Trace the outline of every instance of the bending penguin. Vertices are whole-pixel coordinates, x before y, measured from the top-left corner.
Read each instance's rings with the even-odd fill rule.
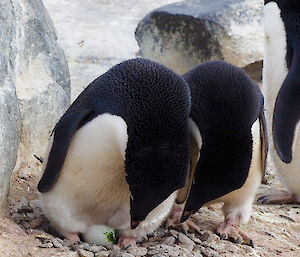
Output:
[[[252,205],[257,191],[264,176],[267,150],[266,140],[265,121],[263,111],[263,96],[257,84],[250,79],[243,70],[223,61],[211,61],[199,65],[183,76],[190,86],[192,97],[192,107],[190,117],[190,125],[192,137],[190,142],[191,148],[191,168],[185,188],[180,190],[177,197],[177,204],[185,204],[182,214],[181,222],[185,221],[201,207],[212,203],[223,202],[224,221],[217,227],[217,232],[222,239],[230,238],[239,243],[244,243],[254,246],[253,240],[239,228],[239,225],[247,223],[251,215]],[[190,228],[198,230],[197,226],[191,222],[187,221]]]
[[[300,202],[300,128],[300,57],[300,2],[297,0],[278,0],[276,1],[265,1],[264,11],[265,13],[265,44],[263,74],[263,90],[266,100],[266,115],[268,130],[270,137],[270,156],[273,160],[277,172],[281,181],[287,188],[289,192],[284,192],[262,197],[257,201],[264,203],[285,203]]]
[[[189,161],[189,143],[188,120],[190,109],[190,93],[188,85],[182,78],[163,66],[145,59],[131,59],[115,66],[91,83],[72,104],[59,121],[53,130],[43,168],[43,173],[38,185],[40,201],[43,211],[58,231],[64,236],[72,240],[79,240],[78,234],[86,235],[93,224],[102,224],[117,229],[120,246],[132,243],[156,229],[167,216],[174,202],[178,189],[184,186]]]

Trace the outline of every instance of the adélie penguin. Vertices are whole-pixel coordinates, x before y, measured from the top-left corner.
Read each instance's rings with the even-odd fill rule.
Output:
[[[203,206],[219,202],[223,202],[224,221],[218,227],[216,231],[222,239],[231,238],[238,243],[244,243],[254,246],[253,240],[238,226],[247,223],[251,215],[254,198],[264,176],[267,146],[263,105],[263,96],[257,84],[249,78],[243,70],[223,61],[210,61],[197,66],[183,76],[190,86],[192,97],[192,107],[190,116],[191,142],[191,168],[185,188],[180,189],[176,200],[178,204],[185,204],[182,212],[181,223],[187,220],[190,230],[201,230],[187,218]]]
[[[101,224],[116,229],[119,236],[119,245],[133,243],[156,229],[167,216],[174,202],[178,189],[184,186],[189,162],[189,140],[188,119],[190,111],[190,91],[188,85],[181,77],[162,65],[145,59],[138,58],[126,61],[113,67],[94,81],[82,92],[65,113],[56,125],[51,136],[47,153],[44,159],[42,176],[38,185],[40,203],[45,214],[57,230],[64,236],[72,240],[79,240],[78,234],[85,235],[94,224]]]
[[[281,181],[287,188],[288,192],[277,193],[261,197],[258,201],[264,203],[285,203],[300,202],[300,107],[300,1],[296,0],[278,0],[274,1],[265,1],[264,11],[265,29],[265,43],[263,73],[263,91],[266,101],[266,115],[268,130],[270,137],[270,156],[273,161],[276,171]]]

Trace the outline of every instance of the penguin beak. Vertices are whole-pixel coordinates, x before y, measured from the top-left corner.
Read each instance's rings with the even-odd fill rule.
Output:
[[[168,198],[170,194],[171,194],[175,191],[173,187],[171,187],[164,185],[159,186],[157,185],[153,186],[137,185],[133,185],[135,186],[130,186],[130,190],[131,194],[130,199],[130,205],[131,225],[131,229],[135,229],[148,215],[151,212],[161,203]]]
[[[185,222],[188,218],[196,212],[197,211],[191,210],[193,211],[184,211],[180,220],[180,224],[181,223]]]
[[[131,217],[131,228],[132,230],[136,228],[137,228],[137,227],[141,221],[134,221]]]

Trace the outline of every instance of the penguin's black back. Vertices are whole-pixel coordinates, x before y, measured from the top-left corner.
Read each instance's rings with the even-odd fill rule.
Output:
[[[127,125],[128,139],[126,153],[126,160],[129,153],[140,151],[142,156],[144,151],[152,151],[154,146],[162,146],[162,152],[166,148],[182,147],[182,151],[188,153],[188,138],[187,120],[190,110],[190,92],[187,84],[181,77],[164,66],[146,59],[137,58],[126,61],[115,66],[91,83],[77,98],[62,117],[54,129],[54,143],[51,150],[46,168],[43,176],[39,183],[38,187],[41,192],[45,192],[51,189],[58,177],[64,161],[72,137],[76,131],[94,118],[100,114],[107,113],[119,116],[123,118]],[[170,183],[177,184],[183,184],[185,174],[177,174],[174,170],[175,174],[167,174],[170,178]],[[138,183],[145,182],[149,177],[139,177],[138,174],[127,174],[127,182]],[[188,160],[182,159],[177,161],[185,164]],[[184,157],[184,158],[188,159],[188,154]],[[162,178],[164,174],[160,174]]]
[[[196,203],[197,209],[207,202],[217,198],[241,187],[247,179],[252,157],[252,139],[251,128],[253,124],[263,112],[263,97],[258,85],[251,80],[242,69],[222,61],[211,61],[199,65],[184,75],[184,76],[190,87],[192,98],[191,118],[196,124],[202,137],[202,144],[195,174],[195,184],[191,188],[192,195],[196,193],[196,199],[192,199],[194,196],[188,200],[186,208],[190,208],[189,204]]]
[[[243,70],[228,63],[221,61],[211,61],[199,65],[183,76],[189,84],[192,96],[192,107],[190,116],[194,119],[200,129],[201,133],[205,133],[213,128],[218,128],[222,129],[227,126],[244,127],[249,127],[257,119],[263,108],[263,97],[258,85],[249,78]]]

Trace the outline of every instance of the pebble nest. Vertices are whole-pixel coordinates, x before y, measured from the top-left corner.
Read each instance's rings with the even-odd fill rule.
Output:
[[[209,231],[203,231],[203,233],[199,234],[190,233],[186,234],[173,229],[166,229],[162,227],[139,243],[135,246],[131,246],[127,248],[122,249],[116,245],[112,245],[111,247],[105,247],[90,243],[83,242],[75,243],[65,239],[60,238],[44,216],[37,200],[28,201],[24,196],[20,201],[12,203],[11,215],[15,223],[19,225],[27,234],[32,234],[39,242],[39,248],[60,248],[66,251],[73,251],[75,255],[73,256],[88,257],[121,257],[144,256],[162,257],[163,256],[192,256],[199,257],[203,256],[212,257],[216,257],[220,256],[214,247],[210,244],[212,241],[219,240],[218,236]]]

